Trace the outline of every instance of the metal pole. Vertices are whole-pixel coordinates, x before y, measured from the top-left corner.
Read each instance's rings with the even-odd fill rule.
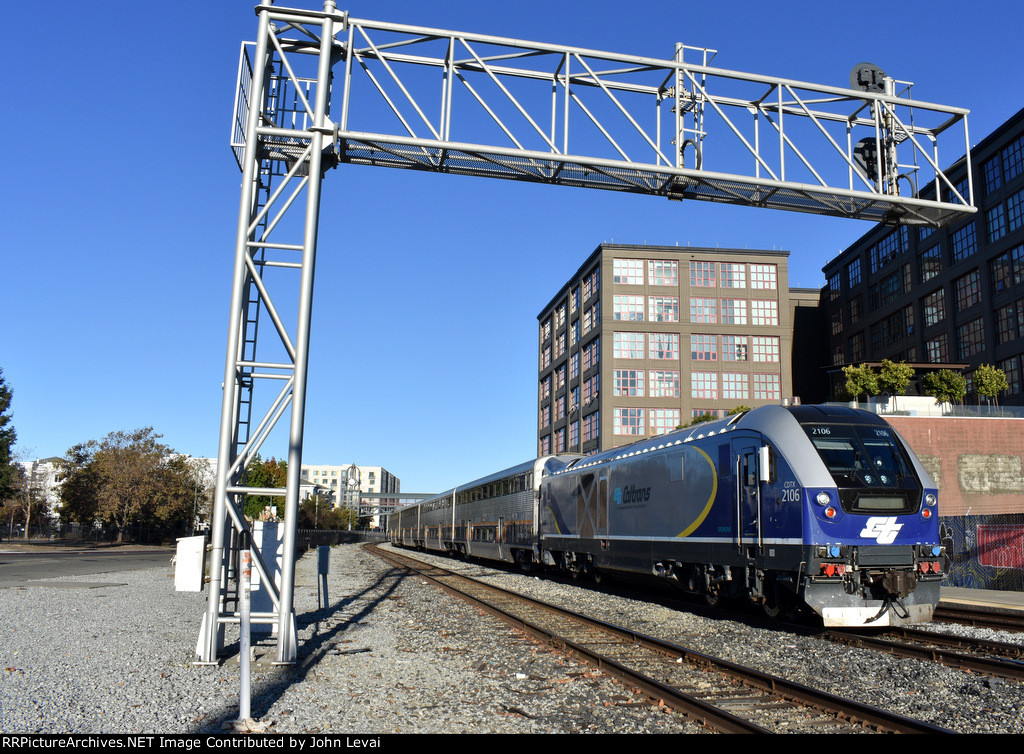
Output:
[[[240,205],[237,224],[235,257],[226,362],[224,375],[217,475],[211,530],[210,574],[211,578],[203,639],[199,648],[200,662],[215,663],[220,648],[218,639],[221,592],[223,588],[222,571],[227,513],[227,491],[230,481],[228,473],[234,458],[235,421],[238,390],[238,367],[243,298],[246,284],[246,254],[254,193],[253,186],[258,177],[259,157],[257,139],[257,128],[262,110],[271,0],[262,0],[259,13],[259,29],[254,59],[245,137],[245,153]]]
[[[250,703],[251,694],[250,655],[251,564],[251,543],[249,533],[245,531],[240,539],[241,573],[239,663],[240,661],[240,685],[239,722],[243,722],[251,718]]]
[[[329,103],[334,25],[332,15],[325,15],[322,23],[315,112],[309,159],[306,216],[296,339],[292,413],[290,429],[280,610],[278,620],[278,663],[293,663],[297,654],[293,609],[295,550],[301,466],[313,289],[322,176],[322,161],[326,115]],[[336,11],[334,0],[324,0],[324,12],[330,14]]]

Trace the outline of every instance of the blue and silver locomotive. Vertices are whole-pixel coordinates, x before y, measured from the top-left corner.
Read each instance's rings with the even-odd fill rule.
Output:
[[[939,541],[936,485],[911,450],[887,422],[872,413],[834,406],[766,406],[590,456],[545,456],[391,513],[389,528],[394,543],[452,554],[547,567],[599,579],[616,573],[667,578],[714,604],[724,597],[745,599],[760,605],[770,614],[802,608],[812,608],[827,626],[885,626],[929,621],[937,601],[947,562]]]

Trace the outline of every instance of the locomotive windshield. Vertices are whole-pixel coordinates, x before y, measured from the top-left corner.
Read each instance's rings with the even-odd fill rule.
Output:
[[[832,424],[807,424],[803,427],[839,488],[842,505],[845,510],[865,512],[904,511],[916,508],[920,499],[920,485],[905,453],[891,429],[886,427],[836,423]]]

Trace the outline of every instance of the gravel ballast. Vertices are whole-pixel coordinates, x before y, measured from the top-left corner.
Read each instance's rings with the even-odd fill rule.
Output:
[[[275,666],[273,640],[255,639],[250,716],[274,734],[525,733],[700,733],[707,732],[580,662],[566,658],[413,576],[402,576],[355,544],[332,547],[325,608],[319,609],[315,551],[297,562],[295,597],[300,658],[293,666]],[[53,579],[0,590],[0,636],[4,636],[0,672],[0,731],[7,733],[223,733],[239,715],[238,631],[228,626],[226,643],[232,655],[216,667],[195,664],[195,647],[207,594],[175,592],[169,552],[167,568]],[[531,576],[440,558],[444,565],[499,584],[735,662],[960,732],[1024,733],[1024,685],[925,663],[827,643],[810,637]],[[973,629],[973,634],[1021,644],[1020,636]]]

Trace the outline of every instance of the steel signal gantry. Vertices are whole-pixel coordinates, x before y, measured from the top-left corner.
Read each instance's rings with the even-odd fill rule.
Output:
[[[971,180],[954,185],[944,173],[938,145],[949,140],[970,166],[966,110],[912,100],[909,87],[865,63],[854,68],[849,89],[710,67],[715,51],[679,45],[667,60],[350,18],[327,0],[321,12],[275,7],[267,0],[256,7],[259,22],[256,42],[242,44],[231,144],[242,173],[220,433],[219,460],[210,545],[210,593],[196,652],[202,662],[216,661],[223,624],[238,619],[229,608],[237,535],[248,528],[241,506],[245,494],[284,496],[286,514],[279,589],[269,577],[268,553],[253,552],[253,564],[273,593],[279,662],[293,662],[296,654],[292,593],[311,310],[322,179],[326,171],[343,163],[400,168],[729,203],[886,222],[940,226],[974,212]],[[284,414],[290,414],[287,487],[267,490],[246,487],[243,472]],[[280,388],[257,408],[254,384],[275,380]],[[276,338],[259,331],[263,319],[268,318]],[[278,287],[283,272],[291,272],[298,280]]]

